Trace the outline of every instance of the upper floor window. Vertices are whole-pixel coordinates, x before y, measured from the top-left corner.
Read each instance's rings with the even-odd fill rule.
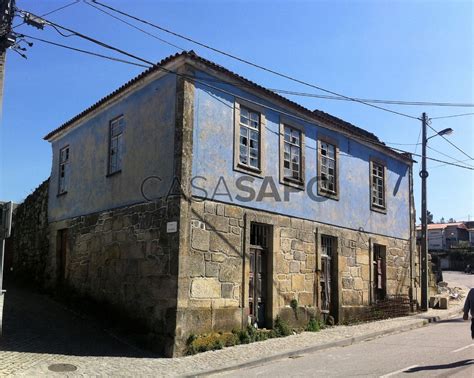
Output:
[[[239,164],[254,169],[260,169],[260,134],[261,130],[260,113],[251,110],[242,106],[240,108],[240,118],[239,123],[240,127],[239,150]]]
[[[121,171],[122,167],[123,141],[123,134],[125,123],[124,117],[120,116],[110,122],[110,126],[109,149],[108,175]]]
[[[262,170],[264,158],[264,149],[262,149],[262,142],[264,139],[266,119],[265,117],[264,108],[243,99],[236,98],[234,105],[234,155],[233,164],[234,170],[255,176],[262,177]]]
[[[385,189],[385,167],[384,165],[374,161],[371,161],[371,205],[372,209],[379,210],[383,210],[386,208]]]
[[[304,185],[304,138],[303,127],[290,121],[284,120],[285,121],[280,123],[280,183],[300,188]]]
[[[330,143],[321,139],[318,144],[318,155],[319,173],[318,188],[319,194],[337,198],[338,190],[338,150],[335,143]]]
[[[69,145],[59,150],[59,175],[58,190],[58,194],[65,194],[67,191],[67,183],[69,172],[70,150]]]
[[[301,158],[302,154],[301,147],[301,132],[298,130],[289,126],[285,125],[284,128],[284,155],[283,159],[284,169],[284,178],[288,179],[292,179],[296,180],[301,181],[302,177],[302,171]]]

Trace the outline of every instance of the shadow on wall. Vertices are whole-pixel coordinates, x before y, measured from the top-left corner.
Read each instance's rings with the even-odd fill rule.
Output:
[[[102,325],[93,320],[82,317],[44,295],[35,292],[28,288],[18,286],[11,282],[7,281],[5,286],[7,290],[5,296],[3,326],[3,334],[0,344],[0,351],[10,351],[26,353],[57,354],[80,356],[115,356],[141,358],[160,357],[154,354],[142,350],[125,341],[120,340],[103,329]]]

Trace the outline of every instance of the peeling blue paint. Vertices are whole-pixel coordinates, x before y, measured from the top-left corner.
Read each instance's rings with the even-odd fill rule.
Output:
[[[322,135],[335,139],[339,146],[339,201],[318,196],[317,201],[311,200],[306,191],[299,191],[291,194],[289,202],[276,202],[265,197],[261,202],[241,202],[233,196],[232,202],[228,196],[219,196],[214,199],[224,202],[233,203],[253,208],[354,229],[362,229],[366,231],[383,235],[408,239],[410,234],[410,212],[409,165],[336,132],[324,128],[319,125],[296,119],[294,121],[304,127],[305,141],[305,183],[317,174],[317,139]],[[203,176],[207,181],[199,180],[197,186],[204,188],[210,193],[214,191],[220,176],[224,178],[233,194],[239,194],[234,181],[244,174],[233,170],[234,120],[234,96],[208,87],[197,81],[195,95],[193,150],[193,176]],[[279,128],[281,112],[265,109],[266,127],[264,131],[262,171],[264,176],[273,176],[282,197],[285,186],[279,183]],[[387,214],[384,214],[370,210],[370,158],[376,158],[384,160],[387,166],[386,189]],[[212,82],[213,87],[220,87],[243,99],[253,101],[278,110],[278,105],[266,101],[237,87]],[[258,192],[263,179],[256,176],[252,187]],[[202,190],[194,188],[193,195],[203,196]],[[208,78],[207,74],[196,72],[197,77]]]

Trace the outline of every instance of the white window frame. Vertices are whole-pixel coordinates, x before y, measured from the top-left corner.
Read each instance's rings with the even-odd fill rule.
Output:
[[[262,177],[263,166],[264,162],[263,147],[262,142],[264,139],[264,133],[266,122],[265,116],[263,108],[241,99],[236,99],[234,106],[234,170]],[[258,162],[257,167],[250,165],[250,132],[258,131],[258,149],[257,154]],[[258,130],[252,126],[241,122],[241,109],[244,108],[250,112],[258,114],[259,120]],[[247,163],[241,161],[240,157],[241,141],[241,127],[247,130],[247,148],[248,158]]]
[[[280,121],[280,184],[288,185],[300,189],[304,189],[305,175],[305,141],[304,128],[301,124],[296,123],[289,119],[282,117]],[[297,178],[285,174],[285,148],[287,145],[291,147],[297,147],[299,150],[299,177]],[[288,129],[293,132],[297,132],[299,135],[299,144],[292,141],[288,141],[285,137],[287,128]],[[291,152],[290,154],[290,171],[291,169]]]
[[[386,164],[379,160],[372,158],[370,161],[370,198],[371,210],[386,213],[387,206],[386,193],[386,179],[387,175]],[[376,168],[379,174],[381,171],[381,175],[373,173]],[[382,195],[382,204],[379,203],[380,195]],[[374,181],[377,180],[377,182]],[[377,193],[374,192],[377,191]]]
[[[327,137],[322,136],[318,140],[317,160],[318,164],[318,194],[332,199],[338,200],[340,192],[339,183],[339,149],[337,141]],[[323,159],[326,159],[334,161],[333,174],[334,180],[333,184],[334,186],[334,190],[328,189],[324,183],[326,182],[322,176],[330,172],[323,172],[324,168]],[[324,155],[322,153],[323,145],[327,145],[334,148],[334,156]],[[329,170],[329,166],[327,166],[327,170]]]

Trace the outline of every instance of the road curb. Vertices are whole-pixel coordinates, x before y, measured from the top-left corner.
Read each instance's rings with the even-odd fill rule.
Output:
[[[418,322],[407,325],[398,326],[379,331],[335,341],[303,348],[296,349],[289,351],[261,358],[254,359],[249,361],[232,365],[217,369],[210,370],[190,375],[186,375],[186,377],[203,377],[244,368],[254,367],[262,365],[269,362],[303,354],[305,354],[335,347],[343,347],[376,338],[381,336],[404,332],[423,327],[424,326],[446,320],[462,312],[462,308],[458,308],[438,316],[430,316],[416,315],[415,318],[420,320]]]

